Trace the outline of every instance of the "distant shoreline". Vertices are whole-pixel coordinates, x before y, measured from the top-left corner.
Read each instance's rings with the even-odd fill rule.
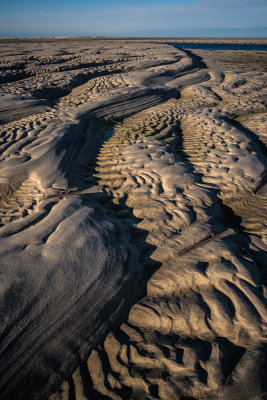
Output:
[[[0,42],[6,41],[13,42],[11,41],[27,42],[34,41],[73,40],[121,40],[144,41],[149,41],[166,42],[166,41],[178,43],[186,42],[187,43],[217,43],[215,44],[224,43],[253,44],[267,44],[267,38],[261,37],[114,37],[96,36],[98,37],[90,36],[57,36],[44,36],[42,37],[24,37],[20,38],[16,37],[12,38],[0,37]]]

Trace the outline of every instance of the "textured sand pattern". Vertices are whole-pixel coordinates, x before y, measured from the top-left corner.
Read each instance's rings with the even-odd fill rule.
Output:
[[[18,189],[4,202],[2,202],[0,212],[1,215],[0,224],[3,225],[12,221],[23,217],[38,210],[38,204],[42,199],[42,188],[41,183],[33,179],[29,179],[24,181]]]
[[[124,121],[126,132],[119,124],[113,137],[103,144],[97,158],[94,176],[117,200],[127,198],[125,204],[132,209],[135,216],[142,219],[138,226],[149,231],[146,241],[157,246],[151,257],[162,263],[162,267],[151,278],[147,287],[147,296],[131,309],[127,323],[108,335],[103,345],[94,350],[86,364],[73,374],[73,383],[77,393],[84,393],[84,379],[94,384],[88,388],[88,396],[96,396],[95,392],[112,399],[137,398],[178,398],[183,395],[199,398],[236,398],[236,391],[244,386],[248,375],[259,376],[260,372],[249,366],[254,361],[261,364],[261,355],[255,350],[266,335],[266,313],[263,298],[253,266],[258,262],[245,249],[250,243],[235,230],[223,228],[223,217],[218,210],[212,186],[204,185],[206,181],[219,189],[219,198],[236,197],[236,191],[246,189],[249,195],[252,185],[258,185],[258,180],[247,182],[241,169],[230,174],[229,183],[223,179],[232,163],[222,156],[238,148],[239,141],[244,144],[236,158],[234,168],[238,168],[238,158],[251,157],[248,166],[253,165],[253,154],[246,152],[246,136],[236,130],[227,135],[230,126],[219,119],[219,129],[214,126],[215,116],[211,115],[212,129],[208,126],[209,118],[207,114],[188,118],[182,117],[178,138],[181,134],[184,142],[177,152],[182,154],[184,163],[179,160],[171,159],[171,170],[175,167],[176,187],[170,180],[166,182],[164,171],[167,167],[159,164],[169,158],[162,141],[172,133],[170,127],[178,123],[179,115],[184,115],[175,104],[167,104],[150,111],[151,116],[139,115]],[[244,201],[244,195],[230,207],[242,218],[241,226],[249,233],[261,238],[262,248],[266,242],[266,198],[263,193]],[[197,172],[201,172],[203,184],[188,177],[184,187],[178,173],[185,173],[184,164],[191,164]],[[256,387],[243,387],[239,396],[261,396],[260,384],[254,376]],[[216,215],[217,229],[209,219],[212,214]],[[218,131],[219,135],[214,139],[210,133]],[[175,138],[167,143],[174,146]],[[120,217],[127,218],[127,214],[122,212]],[[155,136],[160,138],[162,142],[155,141]],[[257,179],[261,176],[259,165]],[[178,108],[176,118],[173,110]],[[176,191],[183,188],[183,194]],[[149,140],[152,131],[155,135]],[[210,148],[208,144],[217,143]],[[246,256],[240,256],[245,250]],[[217,162],[221,154],[222,160]],[[142,128],[140,121],[144,121]]]
[[[266,74],[259,54],[259,63],[247,61],[244,52],[231,56],[199,51],[194,54],[162,44],[132,41],[76,41],[76,48],[67,41],[52,41],[49,50],[43,42],[35,51],[35,41],[31,45],[31,60],[19,43],[14,44],[15,51],[21,51],[24,60],[15,64],[11,50],[5,50],[3,97],[14,105],[14,96],[26,96],[42,101],[32,116],[21,117],[34,112],[19,102],[20,116],[14,122],[14,113],[4,112],[1,127],[1,161],[0,242],[4,276],[2,313],[4,317],[1,354],[3,399],[89,400],[94,399],[162,399],[166,400],[205,399],[246,399],[263,400],[266,395],[266,287],[267,213],[265,132],[266,126]]]

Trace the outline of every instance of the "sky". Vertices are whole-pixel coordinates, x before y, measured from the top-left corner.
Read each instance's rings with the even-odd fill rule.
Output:
[[[0,37],[29,37],[52,36],[113,36],[136,37],[227,37],[267,37],[267,0],[127,0],[49,0],[0,0]]]

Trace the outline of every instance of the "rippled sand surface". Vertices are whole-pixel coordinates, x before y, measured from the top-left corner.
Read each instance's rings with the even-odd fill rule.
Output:
[[[155,40],[38,39],[40,40],[0,40],[0,258],[2,280],[0,366],[2,399],[91,400],[182,400],[197,399],[264,400],[267,392],[266,313],[267,185],[266,181],[267,127],[266,106],[267,52],[182,50]]]

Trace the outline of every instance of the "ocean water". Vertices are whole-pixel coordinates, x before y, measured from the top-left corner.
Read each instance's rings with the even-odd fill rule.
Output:
[[[169,44],[182,49],[195,49],[216,50],[236,50],[255,51],[267,51],[267,45],[263,44],[242,44],[214,43],[167,43]]]

